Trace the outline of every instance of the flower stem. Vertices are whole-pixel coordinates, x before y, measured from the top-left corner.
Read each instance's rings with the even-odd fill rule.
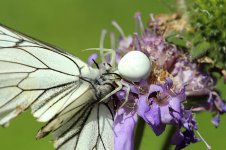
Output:
[[[139,118],[138,121],[135,133],[134,146],[134,150],[139,150],[141,143],[144,131],[145,123],[143,119],[141,118]]]
[[[162,147],[161,150],[170,150],[171,146],[172,146],[171,143],[172,136],[174,135],[176,128],[176,126],[172,126],[174,125],[170,126],[170,128],[168,132],[168,135],[167,135]]]

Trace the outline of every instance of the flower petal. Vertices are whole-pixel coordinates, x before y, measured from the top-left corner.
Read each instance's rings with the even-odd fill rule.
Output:
[[[136,113],[130,112],[131,113],[127,113],[119,114],[117,112],[115,117],[114,124],[114,144],[114,149],[117,150],[133,150],[134,145],[134,128],[137,122],[137,117]],[[123,109],[122,107],[121,109]]]

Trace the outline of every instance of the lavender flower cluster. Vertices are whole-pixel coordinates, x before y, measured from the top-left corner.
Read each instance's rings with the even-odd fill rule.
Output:
[[[125,80],[123,82],[129,85],[131,89],[129,95],[128,102],[120,107],[116,112],[114,121],[115,145],[115,150],[129,150],[133,149],[134,139],[134,130],[139,116],[150,126],[154,133],[158,136],[164,132],[167,125],[175,126],[176,129],[171,141],[172,144],[176,145],[175,149],[178,150],[187,146],[191,143],[195,143],[201,140],[194,133],[197,132],[199,134],[194,114],[195,112],[204,111],[210,111],[215,115],[212,121],[216,127],[219,125],[220,115],[226,112],[226,104],[217,91],[215,91],[215,83],[213,78],[199,68],[199,64],[191,60],[189,55],[183,51],[179,50],[176,46],[167,42],[162,34],[161,28],[158,25],[158,21],[152,17],[151,20],[152,27],[148,29],[144,29],[141,20],[140,15],[136,13],[136,19],[141,28],[141,36],[136,32],[131,36],[122,35],[119,40],[118,46],[116,50],[117,58],[118,62],[127,52],[135,50],[141,51],[147,55],[152,61],[153,68],[151,74],[148,79],[137,83],[132,83]],[[117,100],[119,106],[124,102],[127,88],[124,88],[112,96]],[[190,97],[197,97],[203,100],[201,101],[194,101],[190,100]],[[211,147],[206,143],[208,150]],[[205,141],[200,134],[200,138],[205,142]]]

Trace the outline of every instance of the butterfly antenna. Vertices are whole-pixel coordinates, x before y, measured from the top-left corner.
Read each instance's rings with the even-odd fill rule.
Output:
[[[92,60],[93,62],[98,69],[100,69],[100,68],[97,62],[93,59]]]

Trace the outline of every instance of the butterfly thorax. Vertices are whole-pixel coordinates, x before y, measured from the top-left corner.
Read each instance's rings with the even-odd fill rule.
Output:
[[[110,97],[109,94],[110,93],[114,90],[117,86],[115,82],[118,80],[119,80],[120,76],[118,74],[107,72],[103,73],[102,73],[99,78],[97,78],[94,85],[95,85],[95,88],[97,92],[97,97],[103,99],[103,98],[107,100]],[[108,96],[108,97],[105,96],[109,95]]]

